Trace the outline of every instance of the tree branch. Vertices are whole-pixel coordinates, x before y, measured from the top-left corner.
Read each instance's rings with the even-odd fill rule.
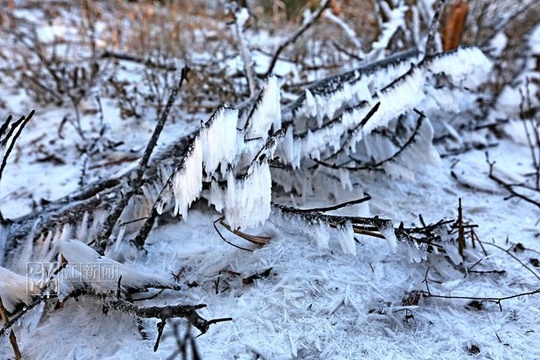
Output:
[[[122,197],[116,205],[114,209],[105,222],[102,230],[97,239],[97,245],[99,250],[104,251],[106,247],[115,225],[129,201],[139,190],[143,180],[143,175],[147,169],[149,160],[156,145],[177,95],[179,90],[182,86],[183,82],[187,80],[189,69],[186,65],[181,71],[180,79],[177,85],[172,90],[164,111],[161,114],[160,118],[148,143],[142,158],[136,171],[133,179],[130,183],[130,191]]]
[[[322,0],[319,6],[313,15],[294,33],[287,39],[282,43],[281,43],[271,59],[270,64],[265,74],[265,77],[268,77],[273,71],[277,61],[282,51],[289,45],[294,42],[319,19],[324,11],[330,4],[330,0]]]

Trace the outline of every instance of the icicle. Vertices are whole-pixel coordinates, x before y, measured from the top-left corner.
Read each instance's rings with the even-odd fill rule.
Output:
[[[225,199],[226,193],[220,186],[216,181],[212,181],[210,189],[210,193],[208,197],[208,200],[210,204],[214,205],[216,211],[221,212],[223,209],[225,205],[226,197]]]
[[[20,275],[10,270],[0,266],[0,295],[3,304],[7,311],[11,312],[14,311],[16,306],[22,303],[26,304],[30,304],[32,297],[31,295],[35,295],[39,294],[39,287],[35,286],[34,281],[27,285],[27,280],[26,276]],[[32,285],[32,288],[28,288],[28,285]]]
[[[96,237],[99,231],[100,231],[105,220],[109,214],[108,211],[100,210],[98,210],[94,212],[93,216],[93,220],[91,225],[88,231],[86,239],[92,239]]]
[[[363,101],[371,102],[372,100],[372,95],[369,89],[368,85],[367,76],[361,76],[358,80],[353,83],[352,94],[353,92],[354,96],[355,103],[359,103]]]
[[[346,254],[356,255],[356,246],[354,238],[354,233],[351,222],[347,222],[342,228],[338,229],[338,236],[339,242],[343,252]]]
[[[459,98],[459,94],[449,89],[436,89],[431,86],[427,86],[426,89],[427,94],[434,100],[439,108],[445,111],[449,112],[460,113]]]
[[[473,47],[461,48],[451,53],[441,55],[435,57],[428,62],[428,69],[435,74],[445,74],[451,78],[456,84],[463,82],[467,87],[474,88],[485,82],[487,77],[493,66],[492,62],[487,58],[479,48]]]
[[[174,215],[180,215],[185,219],[187,215],[187,210],[193,201],[197,199],[202,189],[202,162],[203,158],[200,138],[196,138],[193,143],[192,148],[190,153],[186,155],[182,169],[177,171],[174,176],[172,181],[175,200]]]
[[[263,91],[260,101],[255,105],[255,109],[249,120],[249,124],[247,134],[248,138],[257,138],[259,137],[266,141],[271,126],[273,126],[275,132],[276,131],[281,128],[281,117],[280,92],[277,77],[271,75]]]
[[[237,181],[232,174],[229,174],[227,187],[226,198],[225,217],[230,226],[234,229],[252,227],[264,223],[270,214],[271,208],[271,175],[267,160],[260,163],[256,162],[250,167],[245,178]]]
[[[390,88],[384,91],[379,97],[381,104],[378,110],[363,128],[364,134],[367,134],[374,130],[374,129],[387,126],[391,120],[404,113],[411,110],[420,104],[425,97],[423,90],[425,79],[424,74],[418,69],[414,69],[411,73],[399,81]]]
[[[232,163],[237,153],[237,134],[236,130],[238,118],[238,110],[232,108],[220,107],[209,121],[208,127],[201,130],[201,139],[203,147],[203,159],[205,172],[209,174],[215,171],[220,164],[225,163]]]
[[[353,186],[350,178],[350,174],[348,170],[342,168],[338,170],[338,173],[340,181],[342,188],[351,191],[353,190]]]
[[[308,88],[305,91],[305,97],[306,101],[305,106],[305,112],[307,116],[311,117],[315,117],[317,114],[317,104],[313,95]]]
[[[77,238],[82,239],[86,239],[88,230],[88,225],[89,213],[85,211],[85,212],[81,221],[77,227],[76,232],[76,234]]]
[[[4,226],[0,225],[0,265],[5,263],[3,258],[5,253],[5,247],[7,240],[7,232]]]
[[[294,149],[293,126],[288,127],[282,142],[278,147],[277,151],[277,155],[284,163],[288,164],[292,164],[294,161]]]
[[[112,290],[116,290],[118,286],[118,281],[121,276],[121,288],[129,291],[133,290],[144,291],[148,288],[165,288],[178,289],[178,287],[174,282],[163,277],[136,270],[126,264],[122,264],[106,256],[102,256],[89,246],[75,239],[61,240],[59,244],[60,251],[67,260],[70,268],[76,271],[81,268],[81,264],[96,265],[97,272],[82,273],[82,278],[83,282],[88,284],[95,290],[99,292],[108,292]]]
[[[380,233],[384,236],[388,244],[388,245],[392,252],[395,252],[397,248],[397,239],[395,235],[395,231],[391,222],[389,222],[386,227],[382,227],[378,229]]]
[[[308,231],[309,230],[303,231],[311,235],[315,240],[317,244],[318,248],[325,249],[329,248],[329,244],[330,234],[329,228],[327,224],[320,224],[322,225],[315,226]]]

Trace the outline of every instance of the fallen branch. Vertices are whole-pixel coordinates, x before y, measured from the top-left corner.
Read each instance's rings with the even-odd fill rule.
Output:
[[[111,299],[109,298],[105,300],[105,304],[111,308],[137,317],[146,318],[155,318],[164,321],[173,318],[185,318],[192,325],[196,328],[204,335],[212,324],[234,320],[231,318],[224,318],[208,320],[201,317],[197,312],[197,310],[207,307],[205,304],[193,305],[170,305],[161,307],[157,306],[145,307],[139,307],[127,301],[117,298]]]

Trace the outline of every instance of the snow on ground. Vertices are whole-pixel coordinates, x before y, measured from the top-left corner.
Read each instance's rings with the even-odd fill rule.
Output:
[[[485,297],[513,295],[538,288],[538,279],[500,250],[486,246],[489,256],[484,256],[479,249],[471,250],[468,266],[483,257],[477,270],[506,270],[505,275],[469,273],[466,277],[442,256],[430,255],[429,261],[417,264],[410,262],[402,245],[392,254],[384,240],[364,237],[357,245],[357,256],[344,255],[336,239],[331,240],[329,249],[321,249],[296,226],[278,221],[259,231],[274,238],[269,244],[252,252],[236,249],[222,241],[213,229],[212,222],[220,216],[201,204],[190,212],[189,221],[162,226],[154,232],[148,242],[148,257],[141,261],[158,273],[180,272],[183,289],[177,292],[169,291],[154,300],[138,304],[204,303],[208,306],[200,313],[206,318],[232,317],[234,321],[213,325],[208,333],[196,340],[203,359],[276,359],[307,358],[336,359],[372,358],[454,359],[467,357],[473,344],[480,349],[479,358],[538,358],[540,335],[536,330],[540,315],[537,296],[522,297],[502,302],[502,311],[494,303],[486,303],[482,311],[467,307],[471,300],[422,299],[418,305],[404,306],[402,301],[412,290],[425,290],[424,277],[429,266],[430,289],[434,293],[458,296]],[[458,198],[462,198],[465,218],[479,225],[478,232],[481,239],[507,248],[519,242],[529,249],[537,249],[539,211],[531,206],[515,200],[503,201],[504,193],[496,187],[491,191],[472,190],[458,185],[450,175],[451,168],[460,175],[475,177],[489,187],[483,150],[460,155],[458,159],[446,158],[439,167],[426,167],[414,183],[397,180],[363,179],[365,188],[373,198],[370,204],[372,214],[399,220],[415,221],[420,213],[428,223],[456,215]],[[143,320],[144,330],[149,339],[142,340],[135,320],[128,315],[109,310],[105,315],[97,300],[83,299],[77,301],[70,299],[62,308],[48,313],[32,333],[19,330],[18,337],[22,350],[29,358],[122,359],[147,357],[166,359],[176,347],[172,338],[165,338],[154,355],[153,348],[156,336],[156,320]],[[500,145],[490,151],[492,159],[512,174],[525,171],[528,148],[503,140]],[[242,279],[271,268],[270,276],[244,286]],[[526,263],[538,254],[525,252],[514,254]],[[236,242],[243,242],[225,231],[224,235]]]

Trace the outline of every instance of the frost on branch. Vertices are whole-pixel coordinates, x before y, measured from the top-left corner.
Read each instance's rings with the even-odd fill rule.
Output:
[[[10,270],[0,266],[0,297],[5,308],[9,313],[14,312],[16,308],[22,305],[28,305],[31,303],[33,296],[40,295],[40,288],[33,286],[36,284],[29,282],[32,288],[28,288],[28,280],[26,275],[20,275]]]
[[[259,98],[248,119],[246,134],[247,138],[261,138],[266,141],[271,126],[273,126],[273,130],[276,131],[281,128],[280,90],[277,77],[273,76],[268,79],[268,80],[260,94]]]
[[[119,284],[122,290],[129,292],[133,292],[146,291],[150,288],[169,289],[179,289],[179,286],[171,280],[164,278],[163,276],[150,274],[146,271],[139,271],[105,256],[102,256],[89,246],[75,239],[62,240],[58,242],[60,252],[68,262],[68,266],[63,271],[72,275],[74,279],[81,279],[81,283],[71,284],[76,287],[87,286],[93,291],[97,293],[107,293],[117,291]],[[96,266],[97,272],[87,272],[81,273],[85,270],[80,266]],[[76,272],[80,276],[75,276]],[[109,271],[106,275],[105,271]]]
[[[233,229],[253,227],[265,222],[270,214],[271,190],[271,177],[267,159],[260,162],[256,160],[249,169],[247,175],[237,180],[231,172],[228,177],[224,215],[227,221]]]
[[[374,159],[381,158],[383,153],[376,153],[371,145],[377,142],[370,137],[377,137],[378,130],[390,127],[395,127],[399,117],[418,109],[428,114],[441,110],[439,103],[444,104],[443,98],[440,93],[451,94],[451,89],[439,89],[436,77],[445,76],[458,88],[463,87],[470,89],[484,82],[491,68],[491,64],[478,48],[466,48],[430,57],[420,63],[416,52],[409,53],[324,80],[306,91],[291,107],[292,120],[285,123],[287,127],[284,141],[277,151],[283,162],[290,165],[295,169],[302,167],[302,163],[310,164],[310,159],[320,160],[337,159],[343,155],[356,154],[362,157]],[[425,140],[414,142],[422,145],[421,149],[432,155],[427,163],[437,161],[436,151],[431,146],[433,131],[427,118],[422,127],[418,130],[419,138]],[[410,157],[401,162],[402,167],[414,166]],[[446,101],[454,103],[452,110],[460,111],[459,105],[454,101]],[[448,106],[443,106],[443,110],[448,110]],[[406,140],[393,139],[402,142]]]

